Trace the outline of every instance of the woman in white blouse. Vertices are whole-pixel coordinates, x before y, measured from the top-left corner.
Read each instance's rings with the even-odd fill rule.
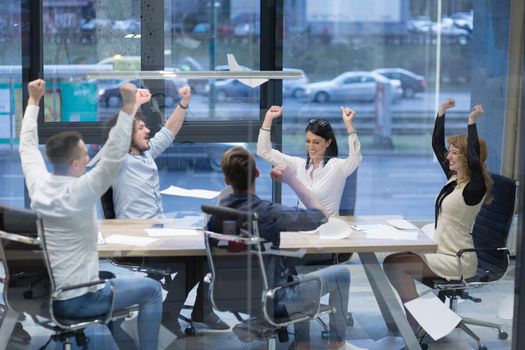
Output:
[[[353,123],[356,112],[348,108],[341,107],[343,121],[346,127],[348,135],[349,155],[346,159],[338,158],[338,151],[337,142],[332,127],[326,119],[315,119],[310,121],[305,130],[306,136],[305,142],[307,153],[306,159],[284,154],[272,148],[270,134],[273,120],[282,115],[282,106],[272,106],[267,112],[259,133],[257,148],[257,155],[275,166],[284,165],[291,167],[300,181],[308,187],[321,202],[331,216],[338,215],[339,207],[346,178],[354,172],[361,162],[362,156],[360,150],[360,144]],[[299,207],[304,207],[301,202]]]

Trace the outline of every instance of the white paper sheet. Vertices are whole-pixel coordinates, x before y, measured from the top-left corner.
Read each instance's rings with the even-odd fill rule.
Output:
[[[199,189],[187,189],[175,186],[173,185],[166,189],[161,191],[161,194],[178,196],[189,197],[201,198],[208,199],[212,199],[216,197],[220,194],[220,191],[215,191]]]
[[[417,229],[419,228],[410,222],[404,219],[395,219],[391,220],[387,220],[388,223],[398,229],[407,230],[419,230]]]
[[[378,226],[381,226],[378,224],[357,224],[355,225],[351,225],[351,228],[357,231],[364,231],[375,228]]]
[[[330,217],[327,222],[319,227],[319,233],[320,239],[333,240],[339,239],[343,239],[347,237],[352,233],[352,229],[348,223],[341,219],[334,217]]]
[[[425,295],[404,304],[409,312],[416,320],[421,327],[435,340],[437,340],[449,334],[458,325],[461,320],[460,316],[459,316],[447,307],[447,304],[444,303],[433,294],[430,293]]]
[[[102,232],[99,231],[97,235],[97,244],[106,244],[106,242],[103,235],[102,236]]]
[[[418,236],[418,232],[416,231],[399,230],[389,225],[385,225],[381,224],[374,227],[370,229],[363,231],[367,234],[367,238],[374,239],[412,240],[416,240]]]
[[[319,228],[316,228],[316,229],[308,231],[282,231],[281,234],[298,233],[308,235],[318,234],[319,232]]]
[[[158,240],[157,238],[143,237],[131,236],[115,234],[105,238],[107,244],[119,244],[135,246],[146,246]]]
[[[190,236],[202,236],[202,232],[201,230],[186,228],[149,228],[144,231],[151,237],[169,237]]]

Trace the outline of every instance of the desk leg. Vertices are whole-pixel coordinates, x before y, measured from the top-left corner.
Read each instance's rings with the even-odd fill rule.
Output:
[[[5,350],[10,339],[13,330],[18,318],[19,313],[13,310],[8,308],[6,304],[4,307],[4,312],[2,316],[2,322],[0,328],[0,350]]]
[[[406,344],[408,350],[421,350],[421,347],[410,326],[389,282],[374,253],[358,253],[366,274],[387,326],[390,331],[398,329]]]

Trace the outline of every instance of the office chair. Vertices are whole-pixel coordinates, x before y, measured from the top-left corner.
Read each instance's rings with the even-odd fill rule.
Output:
[[[501,175],[491,174],[494,184],[492,191],[493,200],[483,205],[475,220],[472,230],[472,234],[475,248],[460,250],[457,254],[461,276],[459,281],[449,281],[442,279],[424,279],[423,283],[438,291],[438,297],[444,302],[449,297],[449,308],[455,312],[458,299],[470,300],[476,303],[480,303],[482,299],[470,295],[467,290],[477,288],[497,281],[505,275],[509,262],[509,250],[505,248],[514,211],[516,188],[514,181]],[[480,342],[480,338],[469,328],[467,324],[494,328],[498,330],[499,339],[506,339],[509,335],[502,330],[502,325],[472,318],[463,317],[458,327],[464,331],[478,343],[478,349],[484,350],[488,348]],[[460,256],[466,252],[476,252],[478,259],[478,266],[476,275],[472,278],[464,279],[462,270]]]
[[[210,284],[210,299],[214,308],[219,311],[225,311],[232,312],[240,322],[232,329],[242,341],[262,340],[267,339],[267,348],[273,350],[276,346],[276,336],[282,342],[288,341],[287,326],[298,322],[315,319],[320,314],[330,313],[335,311],[332,307],[320,304],[321,292],[321,281],[317,278],[301,281],[273,285],[274,276],[268,274],[265,267],[270,264],[278,263],[278,256],[265,253],[264,240],[259,235],[257,222],[258,214],[217,206],[204,205],[200,208],[206,214],[214,217],[214,222],[223,227],[215,230],[220,232],[205,231],[204,236],[210,272],[206,276],[205,281]],[[286,311],[286,305],[279,304],[279,298],[286,288],[292,288],[300,284],[306,284],[315,291],[317,296],[312,300],[299,312]],[[241,313],[249,316],[246,320],[242,318]]]
[[[43,230],[43,222],[40,215],[30,210],[11,208],[0,205],[0,255],[5,271],[5,276],[2,280],[4,286],[3,295],[7,310],[5,315],[9,323],[21,313],[26,313],[32,318],[34,322],[54,332],[47,343],[39,349],[45,349],[51,340],[62,342],[65,350],[71,349],[71,343],[69,338],[74,337],[78,346],[88,349],[88,339],[84,334],[83,330],[88,326],[96,324],[106,324],[117,319],[130,316],[132,312],[138,310],[136,306],[117,310],[110,309],[107,314],[95,317],[68,319],[59,317],[54,314],[53,303],[64,292],[80,288],[105,284],[105,279],[57,289],[55,285],[52,268],[50,264],[45,242],[45,234]]]
[[[158,281],[164,290],[168,290],[171,282],[172,284],[172,274],[178,272],[177,270],[172,268],[174,262],[169,262],[167,263],[158,261],[152,262],[146,257],[118,257],[109,259],[110,263],[117,266],[127,268],[133,271],[145,273],[149,277]],[[113,190],[110,186],[107,191],[101,196],[101,203],[105,220],[106,219],[116,219],[116,214],[114,209],[113,194]],[[183,315],[178,315],[178,318],[186,322],[187,326],[184,330],[185,335],[196,335],[196,330],[191,320]],[[192,307],[184,304],[183,309],[191,309]]]

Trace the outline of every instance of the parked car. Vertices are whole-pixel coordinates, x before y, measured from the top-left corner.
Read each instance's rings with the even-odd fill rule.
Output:
[[[424,76],[418,75],[412,72],[405,69],[399,68],[380,68],[372,71],[372,72],[380,74],[384,76],[389,79],[396,79],[401,81],[401,85],[403,92],[403,97],[408,98],[413,98],[415,94],[420,92],[424,92],[426,88],[427,82]]]
[[[283,88],[283,96],[300,97],[304,95],[306,86],[309,82],[309,80],[303,70],[292,68],[283,68],[283,71],[294,72],[301,72],[303,75],[303,77],[299,79],[284,79],[282,84]]]
[[[360,71],[352,71],[343,73],[331,80],[312,83],[306,85],[305,93],[309,100],[314,102],[325,103],[329,101],[364,101],[373,102],[376,96],[377,83],[392,85],[392,101],[398,100],[402,95],[401,82],[398,80],[390,80],[379,74],[370,72]]]
[[[466,45],[470,37],[471,32],[468,30],[457,26],[452,18],[446,17],[442,17],[441,22],[433,25],[431,29],[434,34],[440,32],[443,37],[446,37],[456,39],[458,43],[462,45]]]
[[[259,88],[252,88],[248,86],[236,79],[228,79],[224,80],[217,80],[215,83],[215,94],[216,100],[220,102],[236,100],[237,101],[254,101],[259,99]],[[209,85],[206,92],[209,94]]]
[[[123,81],[111,80],[112,85],[105,85],[99,84],[98,94],[99,98],[98,100],[101,107],[116,108],[123,106],[119,88]],[[186,80],[182,79],[178,79],[176,80],[165,80],[165,88],[164,105],[169,108],[173,107],[179,98],[177,90],[186,84]],[[143,87],[143,84],[141,80],[135,79],[137,80],[129,80],[125,82],[130,82],[139,87]]]
[[[407,30],[414,33],[426,33],[431,32],[432,25],[436,24],[430,20],[429,16],[418,16],[416,17],[410,18],[406,23]]]

